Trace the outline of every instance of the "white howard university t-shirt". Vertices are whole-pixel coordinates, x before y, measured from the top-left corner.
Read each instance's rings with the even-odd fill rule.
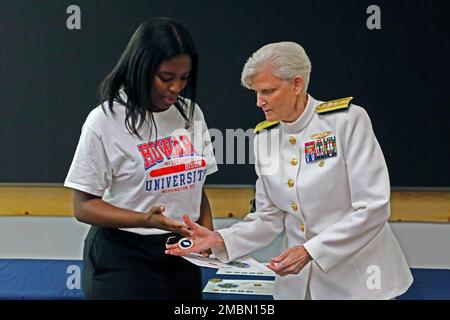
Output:
[[[193,122],[189,128],[185,129],[186,122],[174,105],[167,110],[153,114],[157,129],[150,130],[150,119],[148,115],[148,123],[144,123],[140,131],[141,139],[130,134],[125,125],[125,106],[114,103],[114,114],[105,106],[106,115],[100,106],[91,111],[84,124],[74,158],[65,181],[64,186],[101,197],[105,201],[117,207],[145,213],[153,206],[164,205],[166,209],[163,214],[181,223],[183,214],[188,214],[194,222],[199,219],[202,189],[206,176],[218,171],[207,127],[201,110],[196,104]],[[167,233],[167,231],[154,228],[124,228],[124,230],[146,235]],[[190,101],[186,99],[189,106]]]

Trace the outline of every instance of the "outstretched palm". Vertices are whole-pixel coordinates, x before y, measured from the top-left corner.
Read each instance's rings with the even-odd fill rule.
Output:
[[[172,255],[181,256],[186,255],[190,253],[200,253],[206,250],[211,248],[215,242],[215,236],[214,232],[196,223],[192,222],[188,216],[184,214],[183,219],[184,223],[188,226],[189,239],[193,241],[193,246],[188,249],[182,249],[176,244],[167,245],[165,253]]]
[[[186,225],[177,222],[169,218],[162,213],[166,210],[164,206],[153,206],[146,214],[146,221],[147,227],[152,228],[157,228],[170,231],[176,233],[180,234],[184,236],[189,236],[188,230]]]

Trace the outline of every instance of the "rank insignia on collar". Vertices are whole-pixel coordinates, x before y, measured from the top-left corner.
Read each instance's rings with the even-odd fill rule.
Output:
[[[313,162],[315,161],[333,157],[337,156],[336,140],[336,136],[324,136],[326,137],[319,138],[313,141],[307,142],[305,144],[305,159],[307,163]]]

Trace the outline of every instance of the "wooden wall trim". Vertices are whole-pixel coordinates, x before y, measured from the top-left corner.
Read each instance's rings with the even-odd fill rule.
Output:
[[[1,186],[0,191],[0,216],[72,216],[71,190],[60,186],[25,186],[19,187]],[[390,221],[450,223],[450,192],[431,192],[393,191],[391,197],[391,214]],[[242,218],[249,212],[250,202],[254,195],[254,189],[249,187],[245,188],[237,187],[232,188],[226,187],[207,187],[206,190],[212,209],[215,218]]]

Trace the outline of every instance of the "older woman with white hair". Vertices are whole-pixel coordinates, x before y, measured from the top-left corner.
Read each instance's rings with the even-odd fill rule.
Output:
[[[281,42],[266,45],[255,52],[245,64],[242,74],[242,84],[256,93],[258,107],[262,109],[267,120],[256,127],[255,148],[255,166],[258,177],[256,184],[256,210],[246,216],[244,220],[228,228],[213,232],[190,221],[188,217],[183,218],[190,229],[190,236],[194,244],[191,248],[184,249],[174,245],[168,246],[166,254],[183,255],[211,248],[216,257],[225,262],[233,260],[268,245],[282,232],[286,232],[287,247],[279,256],[272,258],[268,266],[276,273],[275,299],[391,299],[405,292],[413,281],[409,267],[400,247],[387,222],[390,215],[390,187],[388,171],[382,151],[374,134],[369,116],[363,108],[349,103],[352,97],[325,102],[314,99],[307,91],[311,69],[311,63],[304,49],[298,44],[291,42]]]

